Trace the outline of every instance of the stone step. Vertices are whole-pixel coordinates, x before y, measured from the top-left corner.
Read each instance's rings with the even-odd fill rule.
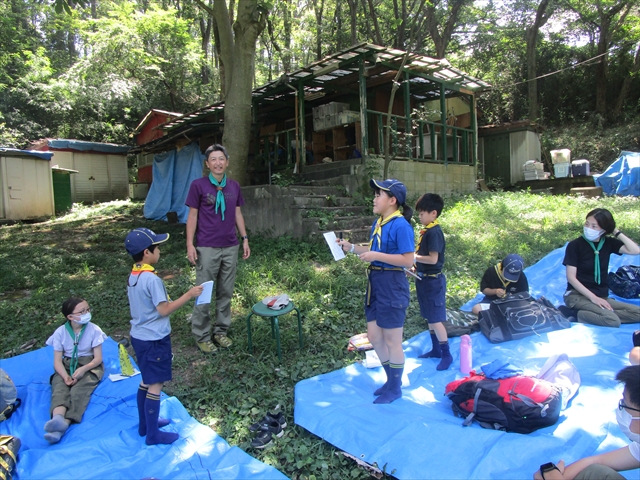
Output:
[[[303,230],[306,236],[320,235],[325,232],[332,231],[337,233],[343,232],[343,238],[351,238],[350,235],[354,235],[355,241],[360,242],[368,239],[370,227],[376,217],[356,216],[345,216],[343,217],[337,216],[333,218],[322,217],[324,218],[315,217],[303,218]]]
[[[342,197],[330,195],[295,195],[294,198],[295,205],[302,207],[331,207],[352,206],[354,201],[352,197]]]
[[[360,216],[365,215],[369,207],[361,205],[345,205],[343,206],[335,206],[331,207],[319,206],[298,206],[298,208],[302,210],[301,214],[305,217],[313,216],[314,210],[322,212],[322,218],[339,216],[338,217],[351,215],[352,216]]]
[[[344,187],[336,185],[297,185],[293,184],[283,188],[287,193],[298,196],[309,195],[319,195],[344,196],[345,192]]]
[[[334,230],[336,236],[339,236],[339,233],[342,232],[343,238],[351,243],[362,244],[368,244],[371,226],[370,225],[360,228],[346,228],[339,230]]]

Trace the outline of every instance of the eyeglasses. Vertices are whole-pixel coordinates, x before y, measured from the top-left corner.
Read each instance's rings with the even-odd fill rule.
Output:
[[[80,311],[81,312],[74,312],[70,315],[84,315],[91,312],[91,308],[89,307],[85,309]]]
[[[624,403],[624,399],[621,399],[619,402],[618,406],[619,410],[627,409],[635,411],[640,412],[640,409],[634,408],[629,406]]]

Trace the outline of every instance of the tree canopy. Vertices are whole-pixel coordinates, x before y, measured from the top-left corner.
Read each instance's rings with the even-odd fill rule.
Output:
[[[481,124],[529,119],[550,125],[596,118],[600,124],[619,121],[628,114],[636,115],[640,105],[640,0],[512,0],[498,3],[491,0],[347,0],[122,0],[8,0],[0,4],[0,145],[21,147],[44,135],[131,144],[130,132],[151,107],[185,113],[222,99],[243,103],[249,90],[334,52],[363,41],[448,59],[457,67],[494,85],[478,99]],[[248,50],[254,64],[236,49],[253,43],[255,51]]]

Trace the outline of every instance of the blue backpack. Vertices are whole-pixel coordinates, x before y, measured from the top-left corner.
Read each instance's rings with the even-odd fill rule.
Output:
[[[609,289],[616,295],[623,298],[635,299],[640,298],[640,266],[625,265],[618,268],[617,272],[609,272],[608,277]]]

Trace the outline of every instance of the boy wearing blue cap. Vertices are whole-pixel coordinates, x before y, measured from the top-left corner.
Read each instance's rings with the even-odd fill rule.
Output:
[[[369,246],[357,246],[344,240],[336,240],[344,250],[358,255],[361,260],[369,263],[368,272],[368,285],[365,301],[365,314],[367,321],[367,335],[377,354],[387,375],[387,382],[373,393],[378,397],[373,403],[380,404],[388,404],[402,396],[401,387],[404,364],[404,354],[402,346],[404,320],[410,297],[409,286],[404,269],[413,266],[414,248],[414,232],[409,222],[413,212],[411,208],[405,205],[407,189],[401,182],[394,178],[382,181],[371,180],[370,185],[374,189],[373,212],[381,216],[372,225]]]
[[[500,298],[504,298],[508,294],[512,294],[529,291],[528,281],[525,274],[522,271],[524,267],[524,261],[520,255],[516,254],[508,254],[502,261],[486,270],[481,280],[480,287],[481,292],[485,295],[483,299],[472,308],[472,312],[477,314],[484,309],[487,309],[491,302]]]
[[[441,359],[436,369],[440,371],[448,369],[453,361],[450,351],[447,332],[442,322],[446,320],[446,278],[442,271],[445,258],[445,238],[438,221],[440,215],[444,207],[444,201],[440,195],[428,193],[422,196],[416,204],[416,209],[419,213],[420,222],[425,227],[421,230],[419,244],[416,250],[415,259],[417,274],[422,280],[416,281],[416,292],[420,307],[421,314],[428,322],[432,345],[432,350],[419,356],[419,358],[437,358]]]
[[[135,351],[142,378],[137,395],[137,401],[139,417],[139,434],[146,437],[146,445],[171,444],[180,436],[176,433],[159,431],[159,428],[168,425],[169,420],[159,418],[160,396],[164,382],[171,380],[172,357],[170,333],[171,329],[169,315],[188,302],[202,293],[203,286],[195,286],[175,301],[170,300],[162,280],[157,274],[153,265],[159,261],[160,255],[159,245],[169,240],[169,234],[157,234],[146,228],[138,228],[131,231],[126,237],[125,244],[126,249],[135,262],[127,283],[131,317],[131,343]]]

